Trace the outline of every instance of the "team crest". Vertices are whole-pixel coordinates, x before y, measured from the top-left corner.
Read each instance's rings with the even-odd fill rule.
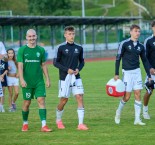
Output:
[[[142,50],[140,48],[139,45],[137,50],[140,51]]]
[[[78,49],[76,48],[75,47],[74,53],[78,53]]]
[[[40,53],[38,52],[36,53],[37,57],[40,57]]]
[[[65,49],[65,52],[68,53],[70,51],[67,49]]]
[[[130,45],[128,47],[131,51],[131,45]]]
[[[31,97],[31,93],[26,93],[26,98],[30,98]]]

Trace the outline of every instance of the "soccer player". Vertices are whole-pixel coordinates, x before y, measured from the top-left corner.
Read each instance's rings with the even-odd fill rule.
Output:
[[[0,77],[3,93],[3,95],[0,99],[0,112],[5,112],[4,105],[5,88],[7,87],[7,82],[6,75],[8,71],[8,63],[5,58],[1,59],[0,60]]]
[[[74,42],[75,34],[75,28],[72,26],[66,26],[64,30],[64,36],[66,40],[65,42],[59,45],[56,51],[56,55],[53,62],[54,62],[54,66],[58,68],[59,70],[59,94],[58,96],[60,99],[59,103],[57,107],[56,114],[56,122],[58,129],[64,129],[65,127],[62,121],[62,117],[64,110],[64,106],[65,106],[67,102],[71,92],[75,97],[78,105],[77,108],[78,118],[79,120],[77,129],[80,130],[88,130],[88,127],[83,123],[84,117],[84,108],[83,97],[84,91],[82,81],[79,73],[82,69],[84,67],[83,48],[79,45]]]
[[[151,80],[151,78],[149,70],[148,61],[145,55],[145,51],[144,47],[138,40],[138,39],[140,35],[140,27],[137,25],[131,25],[130,29],[130,33],[131,37],[121,42],[119,46],[118,51],[116,58],[115,69],[115,74],[114,78],[115,80],[119,79],[119,72],[120,62],[122,58],[122,67],[123,77],[123,81],[125,85],[125,94],[120,102],[118,107],[116,111],[115,119],[115,123],[118,124],[120,123],[120,118],[122,110],[124,107],[126,103],[130,98],[132,90],[134,91],[135,103],[134,101],[135,114],[135,118],[134,125],[144,125],[146,124],[142,122],[140,117],[142,102],[141,104],[141,99],[140,94],[141,96],[142,82],[142,78],[141,74],[139,56],[140,56],[143,63],[144,67],[149,79],[150,82]]]
[[[7,63],[8,62],[2,61],[6,58],[7,54],[4,44],[0,41],[0,60],[2,60],[1,63],[0,68],[2,72],[3,70],[3,76],[1,71],[0,73],[0,82],[1,84],[3,81],[3,85],[5,85],[6,81],[5,80],[5,83],[3,78],[7,76],[4,74],[8,73],[5,71]],[[4,86],[3,89],[2,90],[2,86],[0,83],[0,111],[1,112],[5,112],[5,110],[3,104],[4,106],[4,95],[3,90],[5,88]]]
[[[155,82],[155,20],[154,20],[151,25],[152,26],[153,34],[153,35],[145,39],[144,44],[145,50],[146,48],[146,56],[149,62],[150,71],[151,75],[151,77]],[[152,94],[153,90],[152,88],[150,92],[146,91],[145,95],[144,93],[144,98],[143,102],[144,100],[143,109],[143,115],[144,119],[150,119],[150,116],[148,112],[148,105],[150,97]],[[146,78],[146,83],[147,81],[147,76]]]
[[[18,63],[18,67],[20,82],[22,87],[23,99],[24,99],[23,104],[22,112],[23,122],[22,131],[28,131],[28,121],[29,107],[31,103],[31,99],[33,99],[35,95],[35,97],[37,100],[39,108],[39,114],[42,124],[41,131],[44,132],[48,132],[52,131],[46,124],[46,115],[45,100],[46,94],[45,85],[43,77],[43,72],[46,78],[46,86],[49,87],[50,87],[50,81],[46,64],[45,63],[45,52],[44,48],[41,47],[36,44],[37,36],[36,31],[32,29],[29,29],[26,34],[27,44],[28,45],[22,46],[23,47],[19,48],[17,58]]]

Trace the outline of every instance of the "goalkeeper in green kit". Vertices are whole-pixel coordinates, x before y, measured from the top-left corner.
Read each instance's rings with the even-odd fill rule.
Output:
[[[36,32],[34,29],[29,29],[26,34],[27,44],[19,48],[17,57],[18,65],[19,76],[22,89],[23,97],[24,101],[23,102],[22,112],[23,122],[22,131],[28,131],[28,123],[29,107],[31,103],[31,99],[36,98],[38,103],[39,110],[39,114],[42,124],[41,131],[44,132],[49,132],[53,130],[51,128],[50,130],[46,124],[46,115],[45,100],[46,94],[45,85],[43,77],[43,73],[45,75],[46,81],[46,87],[50,87],[50,81],[47,67],[45,63],[45,52],[44,48],[41,47],[36,44],[37,37]]]

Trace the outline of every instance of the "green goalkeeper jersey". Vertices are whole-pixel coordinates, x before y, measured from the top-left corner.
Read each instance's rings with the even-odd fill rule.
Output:
[[[30,48],[26,45],[21,47],[20,47],[18,51],[17,60],[18,62],[22,62],[23,64],[23,74],[24,80],[25,80],[27,84],[27,88],[35,88],[38,83],[40,82],[44,82],[43,77],[42,63],[46,61],[45,58],[45,52],[44,48],[41,47],[37,45],[36,46],[35,48]]]

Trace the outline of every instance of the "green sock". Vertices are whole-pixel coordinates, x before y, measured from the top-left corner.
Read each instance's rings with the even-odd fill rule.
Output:
[[[46,109],[39,109],[39,114],[41,122],[42,120],[46,120]]]
[[[22,111],[23,122],[24,121],[28,121],[28,119],[29,111]]]

